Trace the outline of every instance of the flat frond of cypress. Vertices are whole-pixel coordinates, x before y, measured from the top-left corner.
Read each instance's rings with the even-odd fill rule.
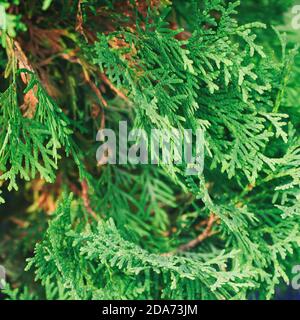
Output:
[[[290,282],[292,265],[300,260],[300,142],[299,138],[300,110],[298,81],[300,73],[299,35],[289,30],[286,34],[268,26],[270,21],[275,27],[284,23],[284,12],[291,6],[291,1],[264,1],[257,10],[257,1],[249,0],[230,2],[222,0],[188,1],[108,1],[72,1],[62,7],[57,1],[46,1],[29,6],[26,1],[1,1],[0,8],[5,24],[1,25],[0,66],[1,73],[0,92],[0,228],[9,226],[4,235],[0,234],[1,256],[10,272],[4,292],[8,299],[243,299],[251,298],[272,299],[278,287]],[[96,135],[99,128],[117,129],[120,121],[127,121],[128,129],[144,129],[150,135],[152,129],[177,130],[191,129],[195,133],[200,128],[204,133],[205,161],[204,172],[191,176],[186,172],[189,163],[175,164],[173,154],[169,165],[102,165],[96,162]],[[28,257],[25,276],[16,266],[15,259],[24,264],[24,256]],[[170,146],[176,151],[175,137]]]

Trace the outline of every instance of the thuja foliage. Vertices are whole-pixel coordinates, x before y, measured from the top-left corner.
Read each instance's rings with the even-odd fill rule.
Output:
[[[0,182],[2,194],[0,220],[1,262],[7,269],[7,284],[3,292],[7,299],[245,299],[249,298],[272,299],[276,288],[291,280],[291,267],[299,260],[300,230],[300,150],[299,85],[300,67],[296,34],[288,27],[283,14],[290,9],[293,1],[255,1],[231,2],[222,0],[156,1],[67,1],[0,1],[1,48],[0,53],[1,82],[0,87]],[[127,121],[131,128],[141,128],[150,133],[151,129],[203,130],[205,138],[205,159],[204,172],[192,176],[185,174],[188,164],[140,165],[104,165],[96,161],[96,133],[101,128],[117,129],[119,121]]]

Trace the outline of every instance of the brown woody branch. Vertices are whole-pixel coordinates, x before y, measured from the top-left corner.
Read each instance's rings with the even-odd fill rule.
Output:
[[[99,218],[95,212],[91,207],[90,201],[88,193],[88,185],[85,179],[81,182],[82,194],[83,202],[86,209],[89,214],[97,221],[99,220]]]
[[[129,99],[119,90],[115,87],[107,77],[105,74],[101,74],[100,76],[103,81],[107,85],[108,85],[109,88],[118,96],[122,99],[127,102],[129,102]]]
[[[163,254],[163,256],[170,256],[175,254],[178,253],[191,250],[197,246],[206,239],[217,233],[217,232],[212,230],[214,223],[217,219],[214,213],[211,213],[210,218],[209,216],[208,220],[204,221],[203,224],[206,223],[206,227],[203,232],[194,239],[185,244],[181,245],[180,247],[173,251],[168,253]]]

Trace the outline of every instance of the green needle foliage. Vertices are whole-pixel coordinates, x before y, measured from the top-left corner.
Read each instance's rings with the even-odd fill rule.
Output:
[[[0,212],[0,262],[6,267],[8,279],[4,294],[7,299],[224,299],[274,299],[276,288],[290,283],[292,265],[299,263],[300,229],[300,116],[299,86],[300,66],[297,31],[292,30],[285,14],[291,9],[292,1],[242,1],[208,0],[70,1],[36,1],[0,1],[0,28],[2,45],[0,49],[1,90],[0,95],[0,183],[2,194]],[[149,135],[152,129],[172,130],[201,129],[204,133],[205,159],[204,172],[195,176],[186,175],[187,164],[141,165],[99,165],[95,158],[97,148],[96,135],[100,128],[118,129],[119,121],[127,121],[129,129],[144,129]]]

